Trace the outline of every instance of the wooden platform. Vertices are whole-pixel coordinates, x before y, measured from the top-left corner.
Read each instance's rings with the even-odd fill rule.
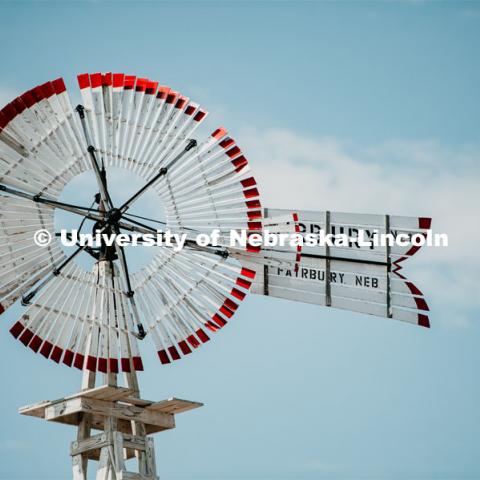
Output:
[[[18,409],[20,414],[41,418],[49,421],[78,426],[84,414],[89,414],[92,429],[104,431],[105,418],[110,417],[116,418],[118,422],[118,431],[128,435],[132,435],[132,421],[140,422],[145,425],[146,435],[170,429],[175,428],[175,415],[193,409],[201,407],[202,403],[172,398],[156,402],[132,397],[133,390],[124,387],[102,386],[81,391],[75,394],[53,401],[44,401]]]

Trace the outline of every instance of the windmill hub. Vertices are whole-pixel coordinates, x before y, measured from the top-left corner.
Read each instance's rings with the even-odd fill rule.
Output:
[[[108,221],[109,224],[116,224],[122,217],[122,212],[117,208],[113,208],[106,213],[106,217]]]

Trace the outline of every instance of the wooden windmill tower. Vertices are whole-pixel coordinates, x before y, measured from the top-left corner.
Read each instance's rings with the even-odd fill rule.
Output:
[[[105,372],[83,369],[82,387],[80,391],[72,395],[52,401],[42,402],[21,408],[19,413],[77,427],[76,440],[71,443],[70,452],[72,458],[73,480],[86,480],[89,460],[98,461],[96,479],[124,479],[153,480],[158,479],[155,463],[154,441],[151,434],[175,428],[175,415],[188,410],[200,407],[201,403],[172,398],[158,402],[141,399],[136,371],[127,367],[122,374],[124,386],[120,386],[116,369],[109,369]],[[93,274],[99,277],[99,283],[110,281],[113,277],[114,281],[119,281],[119,273],[113,264],[107,260],[100,260],[95,264]],[[125,461],[132,458],[137,459],[135,472],[128,471]]]
[[[83,370],[82,391],[68,397],[23,408],[20,413],[77,426],[77,439],[71,445],[74,479],[86,479],[88,460],[98,460],[97,479],[157,479],[152,434],[175,427],[174,416],[202,404],[178,399],[155,402],[141,399],[136,371],[144,370],[137,342],[150,337],[162,365],[178,360],[210,340],[210,335],[222,329],[232,317],[249,290],[258,294],[312,303],[400,320],[428,327],[428,307],[420,290],[400,273],[402,263],[419,249],[411,243],[404,246],[363,246],[353,243],[340,246],[259,247],[249,240],[245,245],[231,246],[231,231],[247,231],[247,237],[265,230],[280,233],[355,235],[360,231],[423,236],[431,226],[428,218],[264,209],[246,157],[224,128],[218,128],[201,143],[191,137],[208,112],[179,93],[150,80],[121,74],[97,73],[78,76],[83,105],[73,108],[62,78],[40,85],[18,97],[0,111],[0,314],[19,300],[27,309],[9,330],[14,337],[49,360]],[[123,246],[103,242],[96,249],[79,243],[68,256],[55,238],[54,213],[59,209],[78,216],[81,221],[93,220],[95,232],[108,235],[158,235],[157,229],[129,209],[149,190],[158,193],[167,214],[164,229],[186,236],[184,249],[158,247],[149,265],[131,274]],[[114,205],[108,189],[108,170],[116,166],[143,177],[144,186],[120,205]],[[93,169],[96,181],[90,188],[97,201],[90,207],[61,202],[58,196],[75,176]],[[93,271],[87,271],[72,260],[81,253],[95,258]],[[218,242],[199,245],[195,239],[198,234],[209,234],[218,228]],[[137,457],[137,472],[126,471],[125,459]]]

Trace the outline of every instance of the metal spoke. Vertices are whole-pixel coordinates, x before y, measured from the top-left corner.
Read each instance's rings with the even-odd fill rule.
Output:
[[[106,179],[106,172],[104,168],[100,169],[95,153],[96,151],[90,140],[86,124],[85,117],[84,107],[82,105],[78,105],[76,108],[80,118],[86,142],[88,146],[87,148],[95,175],[102,199],[104,203],[110,209],[114,209],[113,204],[107,188]]]
[[[131,217],[140,219],[164,225],[166,225],[166,222],[150,218],[134,214],[129,213],[125,213],[127,214],[124,214],[124,219],[125,217],[128,221],[128,217]]]
[[[202,246],[198,245],[195,240],[189,239],[187,238],[185,241],[185,245],[195,250],[207,252],[222,256],[223,257],[228,257],[228,251],[224,248],[220,247],[216,247],[212,245]],[[158,234],[159,232],[154,228],[140,222],[131,219],[127,219],[132,225],[122,222],[123,221],[118,222],[118,226],[121,228],[140,233],[153,233]]]
[[[56,268],[45,277],[37,287],[26,295],[22,296],[21,302],[23,306],[29,305],[32,299],[41,289],[47,285],[49,281],[58,276],[61,272],[81,251],[85,249],[85,246],[79,246],[75,251],[60,264],[60,266]]]
[[[120,269],[123,279],[125,283],[126,291],[125,293],[129,300],[131,307],[134,320],[137,326],[138,332],[138,338],[143,339],[146,335],[144,328],[140,320],[139,314],[134,297],[134,292],[132,288],[131,283],[125,252],[123,247],[118,245],[115,241],[115,248],[120,265]],[[116,234],[120,233],[117,225],[115,225],[114,230]]]
[[[47,205],[72,213],[83,216],[85,216],[89,219],[95,220],[99,220],[101,217],[89,213],[86,216],[85,211],[90,212],[98,212],[98,210],[87,207],[80,206],[45,198],[39,195],[35,195],[27,193],[17,189],[14,189],[0,183],[0,192],[4,192],[11,195],[30,200],[36,203],[39,203]]]
[[[126,212],[130,208],[134,202],[140,198],[146,191],[162,177],[167,174],[169,168],[175,164],[183,155],[197,145],[196,140],[191,139],[188,143],[184,150],[177,155],[166,167],[161,168],[157,174],[149,181],[138,191],[126,201],[123,204],[119,209],[122,214]]]
[[[83,247],[84,251],[90,255],[97,260],[98,260],[100,255],[99,254],[98,249],[93,248],[87,245],[86,245],[84,246]],[[66,236],[70,241],[72,237],[70,233],[67,233]],[[76,243],[77,247],[82,247],[82,245],[77,241]],[[54,236],[59,237],[61,234],[57,232]]]

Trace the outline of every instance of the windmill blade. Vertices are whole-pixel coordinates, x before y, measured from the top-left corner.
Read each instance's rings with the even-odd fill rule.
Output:
[[[60,265],[66,258],[59,244],[55,242],[45,247],[38,246],[34,240],[34,233],[39,230],[44,230],[54,237],[53,215],[54,211],[53,207],[47,205],[35,204],[25,199],[0,195],[0,314],[4,311],[41,279]]]
[[[298,249],[296,261],[286,259],[283,251],[277,247],[270,250],[263,248],[258,257],[244,258],[242,262],[257,272],[251,291],[257,294],[316,304],[389,318],[429,327],[428,305],[420,289],[400,273],[404,261],[416,253],[420,249],[409,241],[405,246],[361,246],[355,243],[350,243],[344,246],[304,246]],[[371,239],[375,230],[380,234],[390,233],[396,237],[402,233],[411,238],[412,233],[425,235],[430,228],[431,220],[426,218],[355,214],[328,212],[296,211],[264,209],[265,224],[271,216],[294,215],[298,222],[298,231],[303,234],[317,234],[321,231],[335,235],[343,234],[356,238],[360,229],[366,231],[367,239]]]

